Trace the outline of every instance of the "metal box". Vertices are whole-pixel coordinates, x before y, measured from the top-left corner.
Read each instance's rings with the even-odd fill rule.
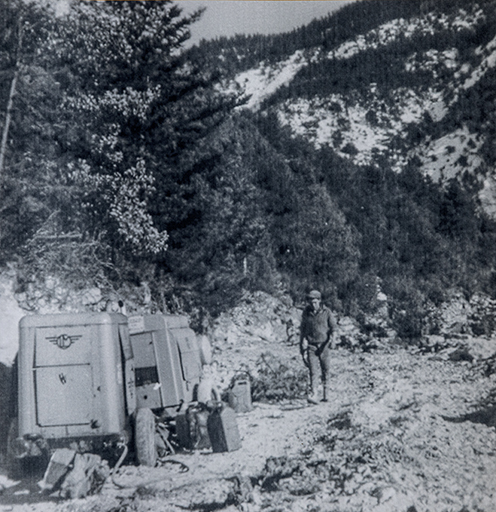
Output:
[[[249,412],[253,409],[251,397],[251,387],[250,380],[248,375],[240,375],[234,377],[232,386],[228,391],[228,398],[229,406],[237,413],[242,413]]]
[[[109,437],[122,437],[129,426],[128,418],[136,408],[133,355],[129,338],[127,319],[124,315],[103,313],[85,313],[79,314],[35,315],[22,318],[19,325],[18,380],[18,435],[25,438],[40,436],[46,439],[52,448],[83,439]]]
[[[182,405],[191,402],[194,398],[194,394],[202,373],[202,365],[199,346],[194,331],[190,328],[186,317],[177,315],[144,315],[129,318],[130,338],[135,360],[136,374],[136,395],[138,408],[163,409],[169,416],[174,416]]]
[[[208,418],[207,427],[212,447],[213,453],[234,451],[241,448],[241,440],[235,412],[232,408],[223,405],[213,411]]]

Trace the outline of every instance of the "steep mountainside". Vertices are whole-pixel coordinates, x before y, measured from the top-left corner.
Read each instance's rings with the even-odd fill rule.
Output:
[[[170,22],[167,2],[112,2],[76,4],[66,19],[47,16],[42,33],[35,32],[40,16],[36,8],[14,106],[5,170],[5,202],[0,233],[0,265],[12,264],[12,290],[21,309],[30,311],[99,310],[121,299],[131,312],[141,309],[187,313],[200,329],[241,301],[244,293],[261,291],[300,303],[309,287],[320,287],[326,303],[340,315],[355,319],[366,334],[377,328],[368,321],[381,309],[387,309],[388,321],[381,334],[392,331],[408,343],[441,328],[428,315],[457,295],[469,302],[479,295],[485,305],[496,299],[496,192],[495,161],[496,0],[362,0],[289,33],[275,36],[246,36],[210,41],[181,53],[183,21],[172,30],[178,39],[171,48],[160,30]],[[135,38],[133,15],[144,25],[156,27],[154,44]],[[7,91],[18,68],[14,58],[2,63]],[[496,320],[475,321],[477,333],[492,334]],[[3,41],[2,55],[9,55],[21,42],[14,36]],[[0,0],[12,8],[12,21],[24,16],[19,4]],[[102,63],[93,59],[94,51],[80,49],[89,43],[109,60]],[[164,43],[173,61],[166,63],[160,45]],[[117,18],[127,30],[112,31]],[[136,50],[136,59],[130,59],[125,48]],[[173,20],[181,12],[173,7]]]
[[[486,211],[496,217],[496,190],[494,133],[496,129],[495,109],[496,55],[496,3],[491,1],[458,3],[435,2],[396,2],[396,11],[391,13],[390,2],[370,1],[352,5],[321,22],[311,46],[302,38],[298,49],[291,53],[280,51],[278,60],[274,60],[274,53],[248,69],[233,72],[233,82],[249,96],[245,108],[264,113],[275,112],[281,124],[290,128],[292,136],[302,136],[317,148],[330,147],[338,155],[358,165],[382,165],[398,172],[413,164],[425,175],[442,184],[453,178],[461,180],[468,174],[476,179],[479,200]],[[242,40],[237,52],[238,68],[246,62],[247,40]],[[368,9],[376,8],[377,25],[371,27],[362,20]],[[344,41],[339,31],[346,32],[349,24],[359,27]],[[277,40],[273,38],[264,44],[257,42],[257,48],[274,47]],[[288,34],[288,46],[297,36]]]

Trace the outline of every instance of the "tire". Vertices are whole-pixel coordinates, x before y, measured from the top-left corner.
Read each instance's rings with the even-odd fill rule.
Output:
[[[157,458],[157,454],[155,438],[155,417],[152,411],[147,408],[142,408],[137,410],[135,424],[135,449],[137,462],[141,465],[152,467],[156,466]]]
[[[201,381],[196,390],[196,395],[195,397],[197,402],[203,403],[207,403],[211,401],[215,402],[220,401],[220,394],[217,389],[212,383],[212,382],[208,380]]]
[[[11,422],[7,438],[7,450],[6,454],[7,472],[10,479],[17,480],[36,475],[43,474],[47,467],[50,459],[50,452],[48,446],[42,447],[38,444],[38,448],[42,452],[37,455],[27,454],[20,458],[19,452],[15,445],[18,434],[18,419],[14,418]]]

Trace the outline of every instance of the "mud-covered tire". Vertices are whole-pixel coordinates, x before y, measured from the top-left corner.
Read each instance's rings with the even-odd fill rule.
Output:
[[[221,396],[217,388],[208,380],[200,382],[201,383],[196,386],[193,398],[193,400],[202,403],[217,402],[221,401]]]
[[[152,411],[147,408],[142,408],[137,410],[135,422],[135,450],[137,462],[141,465],[152,467],[156,466],[157,458],[157,453],[155,437],[155,417]]]

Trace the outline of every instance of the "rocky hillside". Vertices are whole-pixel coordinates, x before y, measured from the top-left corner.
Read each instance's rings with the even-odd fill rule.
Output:
[[[407,343],[440,331],[435,311],[458,295],[469,304],[491,304],[496,297],[496,220],[493,214],[494,167],[496,1],[361,0],[289,33],[275,36],[243,36],[206,42],[180,53],[185,28],[196,21],[194,16],[178,22],[182,12],[166,2],[74,3],[64,16],[54,17],[46,5],[0,0],[6,11],[5,25],[18,26],[22,18],[31,26],[24,36],[9,30],[1,41],[0,107],[7,113],[10,87],[14,82],[19,44],[25,49],[10,127],[5,164],[5,204],[0,217],[0,267],[10,273],[9,290],[23,313],[114,309],[121,300],[129,312],[144,310],[188,313],[198,329],[211,328],[215,319],[241,302],[246,293],[263,292],[299,305],[308,287],[319,287],[330,306],[343,317],[350,318],[364,334],[393,331]],[[485,320],[468,320],[469,329],[490,335],[494,327],[490,314]],[[368,321],[383,308],[388,319],[383,326]],[[135,23],[154,28],[136,41]],[[378,286],[387,299],[379,301]],[[93,56],[108,55],[104,63]]]
[[[289,128],[294,136],[300,136],[309,141],[317,148],[331,147],[338,155],[358,165],[382,164],[400,172],[414,161],[425,175],[442,184],[453,178],[461,180],[468,174],[478,183],[479,198],[485,210],[495,216],[496,189],[493,142],[494,120],[493,116],[496,55],[496,25],[494,21],[494,2],[470,2],[462,4],[431,3],[404,12],[405,17],[390,19],[362,32],[356,30],[346,41],[336,44],[330,39],[336,24],[343,21],[344,13],[339,20],[332,17],[320,29],[324,34],[318,44],[299,49],[275,62],[266,60],[235,75],[234,82],[249,98],[245,108],[276,114],[280,122]],[[349,17],[359,15],[361,6],[349,6]],[[385,3],[376,3],[376,9],[386,11]]]

